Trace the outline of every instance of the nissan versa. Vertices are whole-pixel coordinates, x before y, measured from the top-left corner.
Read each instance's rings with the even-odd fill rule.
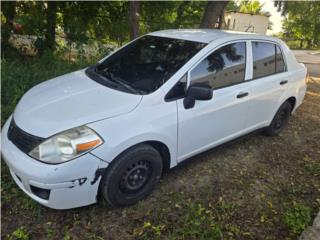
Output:
[[[114,207],[132,204],[148,195],[159,180],[164,169],[173,167],[189,157],[258,129],[263,129],[266,135],[277,135],[287,124],[290,116],[302,102],[306,91],[306,69],[303,64],[298,63],[289,48],[279,39],[259,35],[213,30],[165,30],[151,33],[141,37],[124,46],[92,66],[42,83],[34,87],[23,96],[12,115],[7,121],[2,130],[2,154],[16,184],[29,196],[43,205],[57,209],[67,209],[91,204],[97,202],[97,196],[101,196]]]

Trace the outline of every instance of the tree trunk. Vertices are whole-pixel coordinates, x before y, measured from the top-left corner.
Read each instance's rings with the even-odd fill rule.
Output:
[[[46,38],[46,43],[49,48],[54,49],[55,45],[55,35],[56,21],[57,3],[56,1],[48,1],[47,4],[48,4],[47,15],[47,19]]]
[[[303,40],[300,40],[300,49],[304,48],[303,47]]]
[[[307,39],[307,47],[309,50],[312,46],[312,40],[311,39]]]
[[[139,12],[140,2],[138,1],[130,1],[129,19],[130,33],[130,39],[132,40],[138,37],[139,33],[139,22],[138,20],[139,16]]]
[[[221,29],[223,27],[224,23],[224,10],[222,10],[220,14],[219,19],[218,29]]]
[[[228,1],[208,1],[203,16],[202,21],[200,25],[200,28],[214,28],[217,21],[219,17],[224,10],[228,3]]]

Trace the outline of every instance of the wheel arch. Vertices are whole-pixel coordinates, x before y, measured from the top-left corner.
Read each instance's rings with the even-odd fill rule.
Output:
[[[145,144],[149,145],[156,149],[160,154],[162,159],[163,165],[163,170],[166,171],[172,167],[171,165],[176,163],[171,163],[173,157],[168,146],[164,143],[162,141],[156,140],[145,140],[147,141],[142,141],[138,143],[132,144],[132,145],[125,148],[113,158],[111,162],[104,168],[101,168],[101,170],[98,174],[99,181],[99,185],[96,197],[97,200],[101,198],[101,186],[102,182],[101,181],[103,177],[109,170],[111,166],[116,160],[118,158],[127,151],[131,149],[140,145]]]
[[[296,96],[292,96],[291,94],[287,96],[284,96],[280,99],[278,100],[277,105],[274,109],[272,115],[270,115],[270,120],[269,118],[267,126],[271,123],[277,112],[283,103],[284,104],[285,102],[289,102],[289,103],[292,107],[291,114],[294,113],[297,102],[297,100]]]
[[[285,102],[289,102],[292,108],[291,113],[293,111],[296,105],[296,99],[293,95],[292,97],[289,97],[288,100],[287,98]]]
[[[141,143],[142,144],[146,144],[150,145],[156,149],[160,154],[162,158],[163,164],[164,169],[165,171],[169,169],[171,165],[171,157],[169,149],[163,142],[159,141],[146,141]]]
[[[168,170],[170,168],[171,164],[172,156],[170,153],[169,147],[164,143],[162,141],[156,140],[145,140],[147,141],[142,141],[138,143],[132,144],[134,145],[129,146],[119,153],[111,162],[111,163],[114,161],[125,152],[142,144],[146,144],[151,146],[157,150],[160,153],[163,163],[164,170]]]

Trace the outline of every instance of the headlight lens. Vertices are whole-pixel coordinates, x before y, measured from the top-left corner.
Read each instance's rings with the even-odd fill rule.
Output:
[[[29,155],[34,158],[44,162],[49,163],[55,164],[65,162],[77,157],[78,156],[102,144],[103,140],[90,128],[85,126],[81,126],[63,132],[53,136],[39,145],[30,152]]]

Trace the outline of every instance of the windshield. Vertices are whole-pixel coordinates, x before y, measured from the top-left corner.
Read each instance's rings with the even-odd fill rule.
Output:
[[[175,73],[202,48],[207,44],[203,43],[183,40],[154,36],[144,36],[131,43],[113,54],[101,63],[88,69],[87,74],[92,78],[102,84],[107,86],[114,87],[116,84],[118,89],[138,94],[147,94],[156,90],[161,86]],[[93,72],[96,76],[92,77]]]

